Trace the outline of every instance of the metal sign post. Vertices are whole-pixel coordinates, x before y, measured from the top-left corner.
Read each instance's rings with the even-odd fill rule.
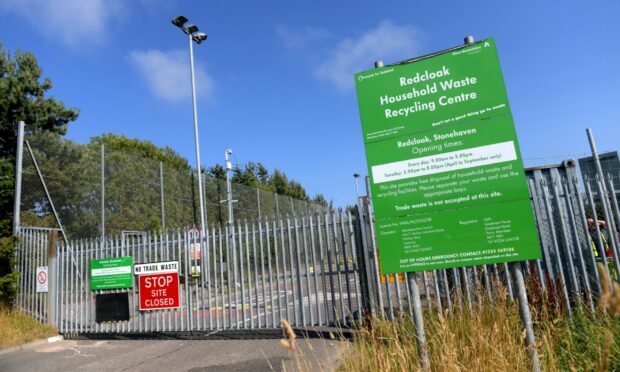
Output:
[[[24,133],[24,129],[25,125],[23,121],[18,122],[17,149],[16,157],[15,176],[15,190],[13,222],[13,235],[17,236],[19,229],[20,224],[21,196],[21,190],[23,155]]]

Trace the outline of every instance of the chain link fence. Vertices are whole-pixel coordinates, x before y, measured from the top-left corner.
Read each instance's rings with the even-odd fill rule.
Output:
[[[20,220],[22,225],[37,227],[62,227],[68,239],[88,238],[103,235],[120,234],[124,231],[149,231],[174,228],[184,228],[200,225],[200,213],[198,179],[196,170],[169,159],[158,161],[132,153],[111,149],[98,143],[78,144],[49,132],[34,131],[26,126],[26,133],[23,160],[21,212]],[[234,219],[250,220],[268,216],[324,211],[324,207],[314,203],[239,184],[232,183],[233,209]],[[205,203],[206,225],[221,224],[228,220],[227,194],[226,181],[202,174]]]

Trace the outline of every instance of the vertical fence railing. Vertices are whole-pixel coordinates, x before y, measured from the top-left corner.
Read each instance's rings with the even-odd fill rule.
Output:
[[[56,255],[57,273],[57,323],[60,331],[67,334],[88,333],[127,333],[262,328],[279,328],[282,319],[287,319],[295,327],[349,325],[362,314],[361,273],[363,266],[358,262],[355,232],[356,220],[348,213],[338,212],[249,221],[237,221],[229,226],[213,226],[203,236],[195,229],[149,232],[126,232],[119,236],[97,237],[58,243]],[[91,291],[90,286],[90,260],[130,256],[135,264],[178,260],[180,269],[180,307],[176,309],[139,311],[139,293],[137,277],[133,275],[132,288]],[[23,227],[20,234],[21,240],[16,254],[19,269],[23,274],[19,286],[18,307],[39,320],[45,321],[45,300],[43,294],[35,294],[34,269],[47,263],[47,230]],[[97,295],[127,292],[130,318],[126,321],[96,323]]]

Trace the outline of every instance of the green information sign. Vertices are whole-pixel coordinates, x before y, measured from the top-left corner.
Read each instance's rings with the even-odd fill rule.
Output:
[[[383,274],[524,260],[540,258],[541,254],[516,134],[493,38],[473,44],[408,63],[380,68],[355,74],[356,85],[376,220],[378,247]]]
[[[133,284],[132,272],[133,260],[131,256],[122,257],[90,260],[91,275],[90,276],[90,289],[93,290],[114,289],[125,288],[132,288]]]

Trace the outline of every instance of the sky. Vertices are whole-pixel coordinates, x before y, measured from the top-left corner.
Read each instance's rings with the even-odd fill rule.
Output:
[[[473,35],[476,39],[495,38],[524,162],[528,166],[558,163],[564,159],[586,156],[590,150],[585,130],[592,127],[599,151],[617,150],[620,133],[620,70],[619,66],[620,1],[512,1],[442,1],[273,1],[57,0],[1,0],[0,5],[0,44],[12,53],[19,49],[33,52],[54,86],[49,94],[82,112],[78,120],[69,125],[68,138],[81,143],[105,132],[151,141],[159,146],[169,146],[195,164],[195,154],[187,37],[169,21],[182,14],[209,36],[207,41],[194,47],[201,163],[208,166],[223,162],[225,149],[232,148],[237,165],[259,160],[271,170],[277,168],[302,184],[312,197],[320,192],[340,206],[355,203],[354,173],[367,174],[367,169],[353,74],[371,68],[379,58],[387,64],[462,44],[464,36]]]

